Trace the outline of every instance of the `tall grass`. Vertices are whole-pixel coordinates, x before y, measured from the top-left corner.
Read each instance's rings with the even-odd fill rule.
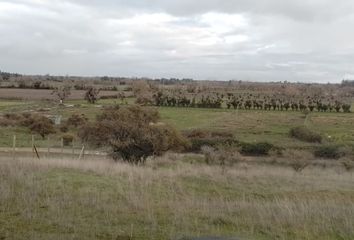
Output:
[[[247,239],[354,239],[354,178],[352,174],[338,168],[323,169],[308,167],[301,173],[295,173],[291,168],[272,166],[250,165],[242,163],[228,169],[200,164],[190,164],[180,160],[160,159],[143,166],[135,166],[103,160],[89,160],[81,161],[57,159],[39,160],[25,159],[15,160],[0,158],[0,239],[178,239],[184,236],[203,236],[207,235],[228,236],[238,236]]]

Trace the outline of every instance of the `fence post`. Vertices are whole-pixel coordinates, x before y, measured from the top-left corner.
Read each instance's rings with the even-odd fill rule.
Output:
[[[47,142],[47,158],[49,158],[50,150],[50,138],[48,135]]]
[[[13,160],[15,160],[16,148],[16,135],[14,135],[13,138]]]
[[[84,150],[85,148],[83,144],[79,157],[78,161],[79,159],[80,161],[84,153]]]
[[[62,137],[61,140],[61,154],[63,158],[64,146],[64,142]]]
[[[39,154],[35,145],[34,146],[34,150],[38,160],[40,160],[40,158]]]
[[[35,145],[34,140],[34,136],[32,133],[31,137],[32,137],[31,141],[32,149],[32,158],[34,158],[35,152]]]

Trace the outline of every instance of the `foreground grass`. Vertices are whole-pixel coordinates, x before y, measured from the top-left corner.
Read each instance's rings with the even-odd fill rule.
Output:
[[[227,170],[221,168],[163,159],[148,163],[146,167],[139,167],[116,163],[106,160],[89,160],[81,161],[52,159],[48,160],[33,160],[29,159],[15,160],[0,158],[0,239],[179,239],[185,236],[202,236],[209,235],[242,237],[248,239],[354,239],[354,178],[352,174],[340,169],[322,169],[310,168],[301,173],[295,173],[289,168],[281,167],[240,164]]]

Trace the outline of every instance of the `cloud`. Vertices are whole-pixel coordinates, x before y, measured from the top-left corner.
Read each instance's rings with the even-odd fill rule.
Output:
[[[257,1],[253,0],[205,0],[201,1],[173,0],[168,1],[156,0],[145,1],[137,0],[93,0],[89,1],[77,0],[0,0],[0,30],[3,34],[0,40],[0,69],[10,71],[25,73],[133,76],[164,77],[190,77],[198,79],[237,79],[263,81],[302,81],[333,82],[354,74],[352,68],[354,64],[354,34],[351,28],[354,24],[354,3],[349,0],[310,0],[306,1],[280,0]]]

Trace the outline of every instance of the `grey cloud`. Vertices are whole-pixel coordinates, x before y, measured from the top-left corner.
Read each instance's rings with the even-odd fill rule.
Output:
[[[0,31],[4,33],[0,39],[0,69],[10,71],[26,73],[93,75],[108,75],[162,77],[192,77],[198,79],[236,79],[266,81],[279,81],[283,80],[324,82],[341,80],[344,75],[352,76],[354,72],[354,34],[351,28],[354,24],[353,2],[349,0],[332,1],[328,0],[270,0],[266,1],[246,0],[205,0],[201,1],[173,0],[152,0],[148,1],[134,0],[93,0],[89,1],[77,0],[55,0],[49,1],[27,0],[0,0]]]

